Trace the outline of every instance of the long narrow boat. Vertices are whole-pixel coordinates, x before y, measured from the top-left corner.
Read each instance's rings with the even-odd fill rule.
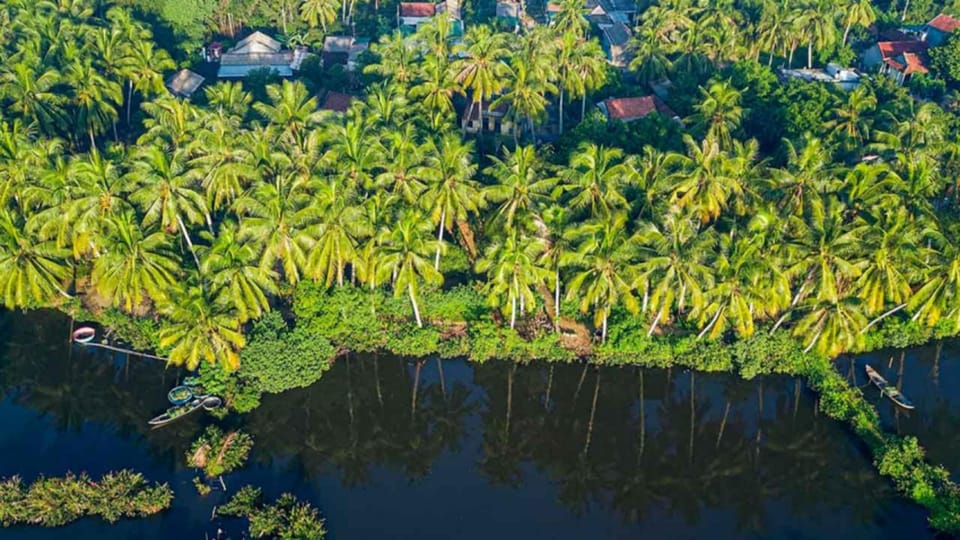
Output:
[[[899,406],[910,411],[915,408],[911,401],[894,386],[890,385],[880,374],[869,365],[865,365],[865,370],[870,380],[881,392],[885,396]]]
[[[154,426],[161,426],[188,415],[202,407],[206,410],[212,410],[222,406],[222,401],[220,397],[207,395],[195,397],[187,403],[169,408],[162,414],[148,421],[148,424]]]

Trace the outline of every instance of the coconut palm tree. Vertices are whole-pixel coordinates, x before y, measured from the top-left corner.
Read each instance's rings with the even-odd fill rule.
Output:
[[[117,106],[123,101],[121,88],[119,84],[106,78],[89,60],[83,61],[78,59],[71,63],[64,73],[64,80],[72,90],[70,98],[73,105],[74,117],[74,125],[78,132],[88,134],[91,147],[96,146],[96,136],[105,132],[117,119]]]
[[[849,0],[842,9],[842,22],[844,26],[844,30],[841,42],[841,46],[846,46],[850,30],[855,25],[862,28],[867,28],[874,23],[877,17],[872,4],[869,0]]]
[[[548,194],[556,183],[556,179],[545,176],[545,166],[538,157],[533,145],[515,148],[514,152],[505,148],[503,158],[491,157],[493,164],[484,171],[498,182],[484,189],[485,199],[489,202],[499,205],[492,218],[496,222],[506,231],[513,230],[517,222],[523,223],[527,215],[538,219],[539,208],[549,200]]]
[[[9,309],[48,305],[58,294],[69,298],[64,289],[64,284],[70,276],[70,268],[67,262],[68,252],[58,247],[54,241],[43,241],[26,233],[23,219],[5,208],[0,213],[0,290],[3,306]]]
[[[9,104],[7,110],[30,122],[36,121],[45,133],[55,133],[62,129],[66,116],[65,106],[67,98],[55,89],[62,79],[62,75],[55,69],[43,66],[38,63],[30,63],[21,61],[0,70],[0,94]]]
[[[295,148],[302,149],[307,138],[307,131],[318,124],[322,116],[316,100],[302,83],[285,80],[279,85],[269,85],[266,89],[270,102],[266,103],[258,102],[253,106],[256,111],[280,131],[282,137]]]
[[[489,26],[483,25],[470,26],[465,35],[462,46],[457,48],[464,57],[455,62],[456,75],[455,80],[464,91],[470,91],[474,105],[481,118],[484,110],[483,103],[489,100],[503,89],[509,69],[505,61],[509,54],[507,46],[506,35],[493,32]]]
[[[431,129],[438,130],[454,113],[453,96],[461,90],[455,79],[455,72],[452,65],[447,59],[431,55],[426,57],[420,67],[419,83],[411,88],[410,97],[415,100],[419,100],[429,113]]]
[[[382,147],[383,151],[381,165],[383,171],[375,177],[377,187],[398,197],[409,205],[414,205],[425,190],[426,185],[418,173],[423,164],[424,156],[424,150],[417,142],[414,125],[406,124],[399,128],[389,130],[382,135]]]
[[[441,285],[444,277],[429,263],[429,257],[435,250],[439,250],[443,246],[439,242],[432,239],[430,223],[420,213],[413,209],[407,209],[400,217],[398,222],[391,228],[382,245],[382,254],[378,262],[377,280],[381,282],[392,282],[395,296],[400,297],[406,294],[410,300],[418,328],[423,326],[418,300],[419,291],[421,284],[432,285]]]
[[[592,311],[594,316],[594,324],[601,328],[601,341],[606,343],[608,319],[613,308],[622,303],[628,312],[636,314],[640,306],[634,293],[636,250],[633,243],[629,241],[626,230],[627,215],[618,212],[586,222],[576,229],[575,240],[577,247],[578,270],[568,285],[567,299],[580,298],[579,310],[584,313]]]
[[[235,202],[235,209],[240,219],[238,238],[241,242],[251,242],[260,254],[260,267],[268,271],[280,268],[286,281],[292,285],[298,284],[306,269],[309,252],[315,241],[310,232],[311,228],[317,221],[317,208],[310,206],[313,201],[311,196],[310,181],[282,174],[274,178],[272,182],[259,184]]]
[[[211,295],[217,303],[234,306],[239,322],[244,323],[251,319],[257,319],[270,310],[269,295],[276,295],[278,291],[277,280],[279,275],[272,269],[259,266],[260,256],[252,243],[239,241],[238,227],[231,221],[220,226],[218,234],[215,238],[206,234],[211,242],[209,246],[201,249],[200,254],[201,260],[200,273],[209,284]]]
[[[684,135],[683,140],[687,147],[687,155],[678,159],[680,167],[676,175],[670,197],[671,203],[679,208],[686,209],[705,223],[718,218],[723,210],[728,207],[730,203],[744,194],[743,178],[735,174],[731,167],[733,162],[716,141],[710,137],[705,138],[698,145],[690,135]]]
[[[836,106],[832,108],[832,119],[825,124],[826,128],[831,129],[833,133],[841,138],[849,147],[858,148],[862,146],[864,140],[869,139],[872,120],[874,116],[873,112],[877,105],[877,99],[867,86],[858,86],[857,88],[845,95],[846,100],[841,102]]]
[[[564,206],[554,205],[544,209],[542,216],[543,228],[542,233],[545,244],[540,263],[553,273],[551,283],[554,289],[554,311],[553,316],[555,329],[559,329],[560,308],[562,287],[561,276],[561,268],[571,262],[579,262],[571,241],[575,231],[572,230],[569,213]]]
[[[514,57],[507,71],[506,78],[508,82],[504,93],[491,102],[490,107],[495,109],[503,105],[508,106],[506,118],[513,122],[513,136],[516,145],[518,136],[526,122],[526,128],[532,136],[536,135],[536,123],[546,115],[546,109],[548,101],[545,95],[549,93],[557,93],[558,89],[552,82],[537,76],[529,71],[528,64],[518,57]]]
[[[124,212],[105,219],[103,242],[105,246],[99,256],[94,259],[91,280],[93,288],[109,302],[128,312],[141,308],[148,298],[155,301],[165,299],[169,290],[176,282],[180,261],[171,245],[169,236],[158,230],[142,229],[133,212]]]
[[[187,285],[183,289],[174,289],[171,299],[162,303],[161,310],[167,317],[168,321],[161,329],[159,335],[159,344],[161,348],[169,349],[168,361],[175,365],[184,365],[190,370],[195,370],[202,361],[211,364],[220,364],[229,369],[236,369],[239,365],[239,351],[245,344],[245,339],[240,329],[240,322],[233,305],[217,302],[210,292],[199,286]]]
[[[535,290],[550,274],[549,270],[541,266],[539,261],[545,249],[545,242],[541,239],[525,235],[515,230],[508,233],[502,241],[495,241],[489,245],[484,255],[477,263],[476,268],[478,272],[486,272],[488,276],[487,287],[488,301],[492,307],[502,310],[508,305],[510,312],[510,328],[515,328],[517,315],[523,316],[529,306],[535,306],[536,300]]]
[[[705,137],[714,141],[723,149],[729,149],[731,145],[731,135],[739,126],[746,111],[741,105],[741,93],[727,81],[713,83],[707,88],[700,87],[701,99],[694,107],[696,113],[686,120],[693,125],[694,129],[705,134]]]
[[[133,156],[132,170],[128,173],[133,187],[129,198],[143,211],[143,227],[159,224],[163,231],[175,234],[178,230],[191,252],[197,267],[200,266],[187,226],[205,223],[212,229],[212,220],[207,209],[204,198],[198,190],[197,171],[189,168],[184,150],[180,149],[169,153],[156,146],[146,146],[139,149]]]
[[[380,75],[381,77],[388,78],[405,87],[413,80],[416,74],[416,62],[419,52],[412,40],[407,40],[400,30],[396,30],[390,35],[381,37],[379,42],[371,45],[370,50],[379,60],[364,67],[364,73]]]
[[[704,291],[713,289],[714,272],[708,265],[710,255],[713,251],[716,241],[713,229],[701,230],[697,221],[677,211],[669,211],[656,222],[644,222],[640,224],[634,238],[638,246],[641,261],[638,266],[638,285],[644,292],[642,307],[644,314],[650,309],[654,317],[647,334],[651,336],[661,322],[665,322],[674,314],[681,314],[688,308],[698,314],[705,306]]]
[[[357,248],[361,240],[373,232],[360,207],[353,204],[351,200],[342,194],[342,190],[336,186],[337,180],[330,180],[318,189],[317,197],[320,209],[318,223],[310,229],[310,234],[315,240],[307,260],[307,271],[313,278],[323,282],[328,288],[335,280],[338,287],[343,285],[345,267],[348,263],[354,266],[354,275],[358,257]]]
[[[865,314],[877,318],[871,321],[871,325],[885,317],[904,308],[912,295],[911,283],[916,283],[928,251],[923,245],[921,238],[925,231],[919,227],[906,208],[901,207],[884,213],[865,230],[863,246],[867,255],[867,261],[856,284]],[[888,311],[883,311],[889,306],[893,307]]]
[[[584,37],[586,31],[589,27],[589,23],[584,14],[583,4],[577,0],[559,0],[559,10],[552,23],[559,35],[570,34],[578,38]]]
[[[925,274],[918,288],[908,302],[908,310],[913,313],[912,320],[919,321],[927,326],[932,327],[942,320],[948,321],[953,329],[960,330],[960,246],[953,231],[942,231],[931,230],[926,234],[933,248],[929,254]]]
[[[425,163],[420,172],[420,176],[426,180],[428,186],[423,201],[430,214],[430,219],[437,225],[437,242],[434,269],[438,271],[444,234],[455,222],[464,224],[471,213],[477,214],[484,203],[479,185],[473,178],[477,168],[472,159],[472,144],[463,142],[457,135],[447,134],[440,139],[439,144],[435,141],[431,142]]]
[[[304,0],[300,5],[300,14],[304,21],[312,28],[321,27],[324,34],[327,34],[327,25],[332,24],[337,21],[337,13],[342,3],[338,0]]]
[[[622,150],[583,142],[571,156],[569,167],[561,176],[559,189],[563,192],[569,192],[573,194],[568,203],[570,207],[577,210],[588,208],[594,217],[604,216],[628,207],[628,202],[622,192],[627,174],[622,160],[623,156]]]

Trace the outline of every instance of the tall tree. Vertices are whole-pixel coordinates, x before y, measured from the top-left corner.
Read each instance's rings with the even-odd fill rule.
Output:
[[[440,249],[442,245],[431,238],[431,228],[428,221],[416,211],[409,209],[400,216],[399,220],[391,229],[382,247],[382,255],[379,260],[378,282],[392,282],[394,293],[397,297],[408,295],[418,327],[422,327],[423,323],[418,301],[420,284],[441,285],[444,277],[429,263],[429,258],[435,249]]]

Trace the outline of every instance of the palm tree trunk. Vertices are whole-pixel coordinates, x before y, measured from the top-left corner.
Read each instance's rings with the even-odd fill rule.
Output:
[[[595,415],[598,399],[600,384],[600,372],[597,370],[597,378],[595,384],[595,388],[592,400],[591,410],[587,428],[587,432],[584,446],[581,455],[586,456],[590,446],[595,419]]]
[[[808,69],[812,69],[812,61],[813,41],[811,40],[808,44],[807,50],[807,54],[808,58],[807,67]]]
[[[888,316],[893,314],[897,312],[906,307],[907,303],[903,303],[884,313],[878,317],[868,323],[860,332],[860,334],[864,334],[868,329]]]
[[[191,240],[189,236],[188,232],[181,218],[178,215],[177,221],[182,234],[186,242],[194,260],[198,271],[200,268],[200,263]]]
[[[606,342],[607,333],[607,329],[608,315],[607,311],[605,309],[602,321],[602,338],[601,342],[604,343]]]
[[[707,326],[698,334],[697,339],[702,339],[703,337],[714,325],[723,311],[723,308],[718,307],[717,311],[715,315]]]
[[[415,366],[414,381],[411,398],[411,420],[415,417],[417,398],[418,393],[420,376],[420,372],[422,367],[423,361],[417,361]]]
[[[650,328],[649,328],[647,336],[652,336],[661,318],[663,311],[659,310]]]
[[[851,29],[852,23],[852,21],[848,21],[845,27],[845,28],[842,39],[841,45],[843,48],[846,44],[848,37],[848,35]]]
[[[93,129],[91,126],[88,130],[89,140],[90,140],[91,148],[92,149],[96,148],[96,143]]]
[[[511,316],[510,325],[511,329],[515,329],[516,313],[516,305],[517,301],[514,295],[511,299]]]
[[[586,97],[586,93],[585,91],[582,97],[581,108],[581,122],[583,121],[585,117]]]
[[[559,134],[563,134],[563,117],[564,109],[563,111],[564,99],[564,91],[562,87],[561,87],[559,95]]]
[[[131,120],[132,95],[133,87],[133,82],[131,79],[128,83],[127,97],[126,110],[126,125],[129,127]]]
[[[545,409],[549,407],[550,397],[552,388],[554,371],[555,366],[551,363],[548,374],[547,386],[546,388],[544,400],[544,407]]]
[[[560,295],[561,287],[559,265],[555,271],[555,282],[554,299],[555,303],[554,308],[554,322],[555,330],[559,332],[560,308]]]
[[[414,292],[413,285],[409,283],[408,288],[408,292],[414,312],[416,322],[419,328],[422,328],[423,326],[419,309]]]
[[[446,219],[445,207],[441,213],[441,218],[439,226],[438,237],[438,244],[435,259],[435,270],[439,270],[441,251],[443,239],[443,234],[445,226],[445,217]]]

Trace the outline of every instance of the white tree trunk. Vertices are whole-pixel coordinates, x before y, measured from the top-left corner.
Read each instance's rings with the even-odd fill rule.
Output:
[[[408,284],[408,292],[414,312],[416,322],[419,328],[422,328],[423,326],[419,309],[414,292],[412,284]]]
[[[177,221],[182,234],[190,250],[198,270],[199,271],[200,267],[200,263],[195,251],[194,247],[190,238],[187,230],[181,218],[178,215]]]
[[[441,213],[441,217],[438,234],[438,244],[435,259],[435,270],[439,271],[440,260],[443,238],[443,234],[445,226],[445,208]]]

